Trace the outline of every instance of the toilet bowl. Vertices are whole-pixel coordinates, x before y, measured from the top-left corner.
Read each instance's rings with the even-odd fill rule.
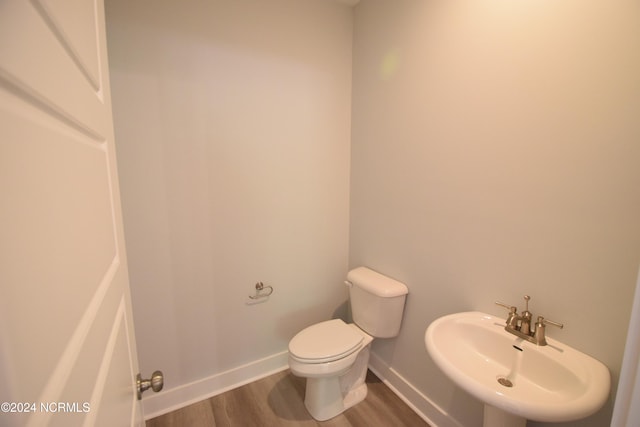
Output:
[[[322,421],[332,418],[365,399],[367,392],[365,381],[369,357],[369,349],[373,338],[353,324],[347,324],[340,319],[334,319],[313,325],[299,332],[289,343],[289,368],[294,375],[307,378],[305,397],[305,406],[314,419]]]
[[[349,288],[350,302],[354,323],[345,323],[341,318],[324,321],[307,327],[294,336],[289,343],[289,367],[293,374],[307,379],[304,403],[311,416],[320,422],[332,418],[365,399],[367,392],[365,381],[369,358],[371,342],[375,338],[389,338],[397,335],[399,331],[406,297],[408,290],[405,285],[365,267],[360,267],[349,272],[346,283]]]

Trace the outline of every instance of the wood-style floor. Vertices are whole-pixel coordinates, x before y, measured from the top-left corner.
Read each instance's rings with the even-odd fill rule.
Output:
[[[365,400],[332,419],[322,422],[315,421],[305,409],[303,401],[305,386],[305,379],[294,376],[287,370],[178,410],[147,421],[146,427],[265,427],[291,426],[356,427],[419,427],[428,425],[370,371],[367,373],[368,394]]]

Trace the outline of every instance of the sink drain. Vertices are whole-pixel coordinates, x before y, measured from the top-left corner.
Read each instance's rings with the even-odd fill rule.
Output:
[[[508,379],[503,377],[500,377],[496,380],[503,386],[508,387],[513,387],[513,383]]]

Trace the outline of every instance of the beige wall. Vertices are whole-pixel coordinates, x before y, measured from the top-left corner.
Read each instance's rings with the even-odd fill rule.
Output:
[[[347,272],[350,135],[352,10],[346,5],[322,0],[147,1],[108,0],[106,4],[117,149],[140,361],[143,371],[165,370],[167,391],[287,350],[288,339],[305,326],[331,317],[348,297],[342,282]],[[245,303],[259,280],[276,289],[267,303],[249,306]]]
[[[498,300],[523,307],[522,295],[531,294],[531,312],[565,324],[565,330],[550,330],[548,334],[603,361],[611,370],[615,387],[621,362],[640,252],[640,8],[638,2],[584,0],[556,1],[482,1],[365,0],[356,7],[354,30],[354,50],[350,249],[350,266],[365,264],[406,283],[410,289],[402,332],[398,339],[375,342],[374,353],[465,427],[481,425],[481,406],[451,384],[430,360],[424,348],[424,332],[429,323],[441,315],[473,309],[506,316],[493,302]],[[595,427],[609,424],[610,403],[598,415],[574,425]]]

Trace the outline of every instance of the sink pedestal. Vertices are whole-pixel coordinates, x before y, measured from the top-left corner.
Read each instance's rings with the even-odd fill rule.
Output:
[[[487,404],[484,404],[484,410],[483,427],[526,427],[526,419],[512,414]]]

